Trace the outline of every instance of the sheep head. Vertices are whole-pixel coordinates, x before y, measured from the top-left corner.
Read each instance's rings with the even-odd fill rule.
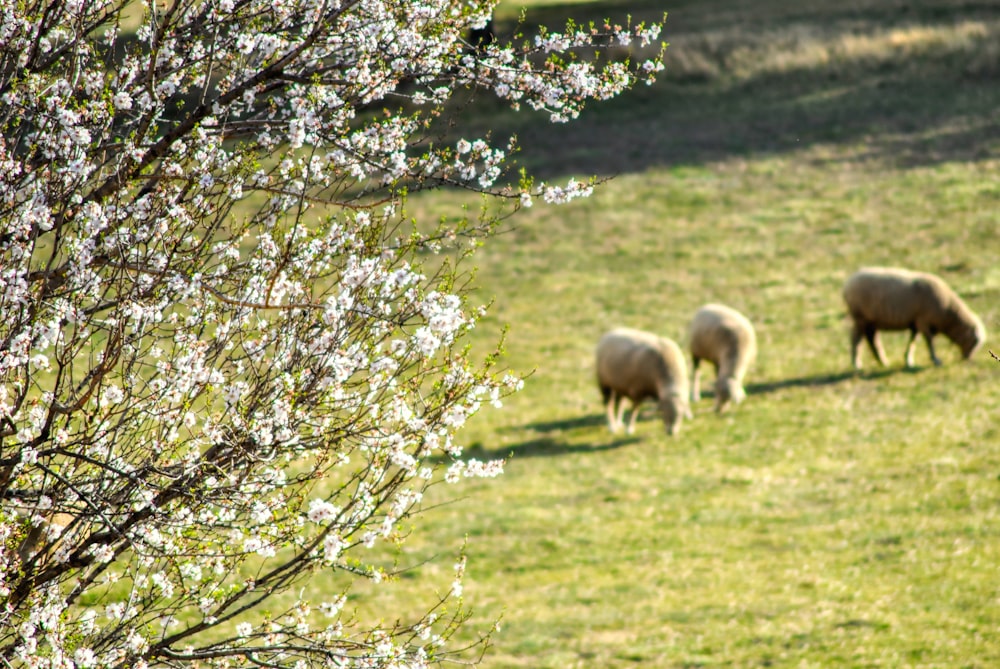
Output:
[[[684,417],[691,418],[691,412],[687,399],[683,395],[669,394],[660,399],[658,403],[659,407],[668,435],[673,435],[679,432],[682,421]]]

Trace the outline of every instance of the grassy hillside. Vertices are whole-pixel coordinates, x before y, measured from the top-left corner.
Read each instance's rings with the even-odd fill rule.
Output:
[[[520,135],[524,163],[551,180],[590,174],[617,175],[591,199],[559,208],[537,205],[514,218],[511,231],[489,242],[477,260],[483,299],[497,302],[479,336],[488,341],[504,322],[511,325],[506,366],[533,373],[522,394],[477,417],[465,434],[470,457],[511,457],[500,480],[440,489],[442,506],[427,512],[398,561],[412,567],[390,588],[355,592],[357,613],[389,620],[426,605],[428,583],[448,588],[452,558],[466,539],[469,563],[465,596],[480,630],[504,618],[484,667],[994,666],[1000,663],[1000,579],[1000,366],[985,350],[965,364],[945,338],[937,344],[945,366],[933,369],[921,343],[915,371],[902,370],[905,334],[884,336],[891,367],[879,370],[866,350],[864,373],[851,372],[840,286],[848,273],[863,264],[894,264],[938,272],[979,312],[996,344],[1000,315],[1000,5],[954,0],[861,0],[845,3],[716,0],[660,2],[620,1],[529,6],[527,21],[559,25],[561,18],[657,17],[666,9],[670,67],[663,82],[587,112],[580,123],[554,128],[537,115],[509,115],[488,100],[477,104],[465,130]],[[687,321],[706,301],[723,301],[747,313],[757,329],[760,349],[743,406],[720,417],[704,399],[678,437],[668,439],[650,405],[632,437],[608,433],[593,378],[593,346],[604,329],[621,324],[653,330],[684,343]],[[417,215],[452,215],[464,199],[448,193],[411,202]],[[498,31],[511,31],[516,4],[498,12]]]

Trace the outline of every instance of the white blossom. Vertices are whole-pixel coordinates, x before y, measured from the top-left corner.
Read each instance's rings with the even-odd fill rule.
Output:
[[[73,659],[79,669],[87,669],[96,665],[97,661],[97,657],[93,651],[89,648],[79,648],[74,652]]]
[[[323,546],[324,550],[324,560],[328,563],[332,563],[336,561],[344,549],[348,545],[337,535],[331,532],[324,540]]]
[[[309,520],[315,523],[322,523],[334,519],[339,514],[339,509],[334,505],[324,500],[316,498],[311,500],[308,515]]]
[[[458,434],[482,406],[498,408],[523,382],[494,368],[466,339],[485,313],[470,306],[462,269],[427,261],[425,254],[461,252],[492,234],[496,220],[412,220],[405,189],[457,183],[512,210],[588,196],[590,183],[505,182],[516,141],[492,136],[429,140],[428,119],[450,120],[455,94],[473,88],[492,91],[502,103],[562,122],[576,118],[587,101],[608,99],[663,70],[661,59],[644,53],[640,62],[546,54],[647,45],[659,39],[660,25],[553,32],[469,52],[466,30],[487,24],[493,6],[456,0],[343,2],[198,0],[167,4],[69,0],[35,11],[33,3],[6,3],[0,13],[0,40],[11,77],[5,82],[0,137],[0,322],[6,328],[0,358],[0,414],[11,459],[0,514],[0,630],[0,654],[18,666],[52,669],[156,666],[211,649],[203,664],[217,668],[242,662],[251,636],[263,663],[311,666],[331,656],[361,666],[425,667],[451,658],[432,622],[400,623],[398,631],[363,630],[343,612],[344,597],[310,592],[259,627],[233,620],[233,611],[266,621],[271,598],[320,567],[380,584],[388,579],[375,544],[405,540],[428,485],[501,474],[503,461],[464,460]],[[45,542],[28,564],[18,543],[28,530]],[[322,599],[330,625],[318,629],[304,601]],[[292,638],[301,659],[271,652]],[[463,596],[459,568],[450,596]]]

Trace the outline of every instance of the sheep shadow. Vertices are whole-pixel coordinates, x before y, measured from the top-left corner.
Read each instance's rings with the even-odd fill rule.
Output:
[[[602,413],[575,417],[554,421],[548,421],[529,423],[523,426],[516,428],[510,428],[513,430],[529,430],[542,433],[561,432],[574,429],[583,428],[591,428],[604,425],[606,424],[605,415]]]
[[[853,380],[861,380],[866,381],[883,379],[900,373],[911,374],[919,373],[925,368],[921,367],[908,368],[904,367],[888,367],[871,370],[849,370],[841,372],[819,374],[758,383],[750,383],[744,386],[748,395],[768,394],[791,388],[817,388],[836,385]],[[702,396],[711,397],[712,393],[711,389],[706,389]]]
[[[493,448],[476,441],[465,448],[461,460],[475,459],[484,460],[518,458],[551,457],[581,453],[598,453],[640,443],[646,440],[640,435],[609,435],[612,440],[604,442],[589,440],[584,443],[569,443],[565,438],[566,434],[575,430],[606,429],[606,418],[604,412],[548,421],[540,421],[499,429],[501,433],[527,435],[525,439]],[[887,367],[857,371],[853,369],[842,371],[747,384],[745,388],[748,395],[763,395],[793,388],[818,388],[837,385],[854,380],[875,381],[899,374],[919,374],[926,368]],[[645,407],[648,411],[640,414],[637,422],[658,421],[659,417],[651,407]],[[714,397],[711,388],[705,388],[702,393],[703,399]]]
[[[554,436],[545,435],[493,448],[486,447],[478,442],[467,447],[463,453],[462,459],[476,458],[481,460],[504,459],[517,459],[539,457],[553,457],[571,454],[594,453],[613,450],[641,442],[641,438],[633,435],[617,437],[608,442],[570,444]]]
[[[607,435],[612,438],[608,441],[587,440],[583,443],[570,443],[566,438],[566,433],[579,429],[603,428],[606,424],[604,413],[565,418],[560,420],[529,423],[499,429],[500,433],[526,436],[523,440],[494,447],[485,445],[480,441],[474,442],[465,448],[462,456],[462,460],[481,459],[552,457],[577,453],[595,453],[612,450],[641,442],[642,438],[635,435]]]
[[[828,373],[756,383],[746,384],[745,389],[748,395],[768,394],[791,388],[811,388],[835,385],[857,378],[859,374],[853,370],[837,373]]]
[[[522,440],[495,446],[486,445],[481,441],[474,442],[465,447],[459,460],[466,461],[473,459],[486,460],[519,458],[552,457],[580,453],[598,453],[640,443],[645,439],[637,435],[613,435],[606,433],[611,439],[607,441],[588,440],[582,443],[570,443],[565,437],[567,432],[577,429],[606,428],[605,414],[601,413],[568,418],[560,420],[530,423],[502,428],[497,431],[502,434],[522,434],[526,437]],[[436,455],[427,459],[427,463],[438,464],[454,462],[455,457]],[[651,417],[640,417],[639,422]]]

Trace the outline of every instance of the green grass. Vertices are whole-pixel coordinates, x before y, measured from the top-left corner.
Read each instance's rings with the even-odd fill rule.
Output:
[[[477,417],[463,434],[471,457],[511,457],[504,478],[437,489],[430,502],[451,501],[426,513],[397,560],[412,567],[393,585],[357,589],[351,601],[361,616],[390,621],[426,606],[433,588],[448,589],[453,556],[466,540],[469,563],[464,601],[475,611],[468,635],[504,618],[484,667],[995,666],[1000,660],[997,565],[1000,561],[1000,366],[984,351],[966,364],[945,338],[937,345],[946,365],[933,369],[921,344],[915,371],[901,369],[905,334],[884,336],[891,367],[879,370],[866,350],[864,373],[852,374],[840,287],[847,274],[863,264],[893,264],[938,272],[961,293],[994,335],[1000,328],[1000,86],[1000,9],[955,1],[823,3],[708,1],[667,4],[623,1],[530,6],[527,20],[558,25],[560,16],[653,18],[666,9],[672,68],[660,83],[586,112],[580,123],[552,128],[538,114],[511,115],[485,100],[463,131],[517,132],[526,148],[521,161],[552,181],[589,174],[618,175],[588,200],[557,208],[539,204],[513,218],[511,231],[489,242],[477,259],[482,297],[497,303],[476,337],[489,342],[503,323],[512,325],[504,365],[533,373],[522,393]],[[678,437],[668,438],[650,405],[632,437],[608,433],[593,376],[593,348],[600,333],[618,323],[653,330],[683,343],[690,315],[707,301],[723,301],[747,313],[757,328],[761,354],[748,379],[748,399],[733,412],[717,417],[704,399]],[[453,215],[463,196],[446,193],[409,202],[419,216]],[[497,15],[501,34],[516,11],[506,4]]]

